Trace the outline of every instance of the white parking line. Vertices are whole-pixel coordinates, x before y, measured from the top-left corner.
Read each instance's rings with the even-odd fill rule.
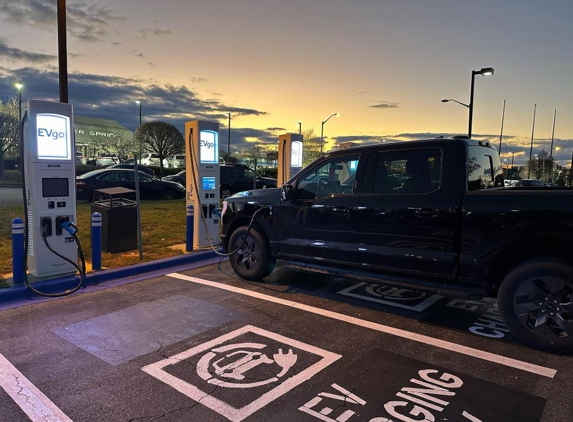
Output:
[[[72,420],[68,417],[47,397],[38,389],[21,373],[0,353],[0,385],[33,422],[72,422]]]
[[[549,368],[477,349],[412,332],[368,321],[316,307],[307,305],[292,301],[278,298],[245,289],[227,285],[220,283],[175,273],[165,274],[170,277],[192,282],[240,294],[302,310],[322,316],[403,338],[425,344],[484,360],[550,378],[554,378],[557,372],[555,369]]]

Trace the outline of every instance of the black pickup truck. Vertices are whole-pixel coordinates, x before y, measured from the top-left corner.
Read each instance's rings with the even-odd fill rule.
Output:
[[[249,191],[229,197],[223,204],[221,243],[226,251],[236,251],[231,257],[231,263],[236,273],[244,279],[255,280],[269,276],[278,258],[291,268],[363,279],[402,286],[417,290],[430,290],[443,295],[472,298],[497,297],[500,311],[506,324],[515,336],[523,342],[538,348],[560,353],[573,352],[573,191],[566,188],[504,187],[503,171],[497,150],[487,142],[467,139],[441,138],[349,148],[327,154],[304,169],[281,188]]]

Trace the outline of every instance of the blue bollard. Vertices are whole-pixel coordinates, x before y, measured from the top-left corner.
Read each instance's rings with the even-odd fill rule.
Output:
[[[193,251],[193,247],[194,225],[194,209],[193,205],[187,205],[186,216],[186,252],[190,252]]]
[[[101,270],[101,232],[102,218],[101,213],[97,212],[93,212],[91,218],[91,235],[92,257],[92,270]]]
[[[14,218],[12,221],[12,255],[13,277],[13,281],[14,285],[20,284],[24,284],[24,270],[25,272],[24,263],[24,221],[20,218]]]

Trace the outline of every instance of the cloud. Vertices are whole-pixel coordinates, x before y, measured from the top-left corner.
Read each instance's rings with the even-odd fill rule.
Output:
[[[58,57],[51,55],[26,51],[20,49],[7,46],[3,40],[0,40],[0,59],[14,61],[18,60],[18,61],[34,63],[44,63],[49,62],[56,59]]]
[[[74,2],[66,5],[66,24],[69,35],[81,41],[88,42],[101,42],[107,34],[107,28],[111,22],[124,22],[126,18],[118,15],[106,7],[97,6],[93,4],[79,3]],[[0,4],[0,19],[15,24],[19,24],[50,31],[55,31],[57,20],[57,2],[50,0],[19,0],[17,1],[7,1]]]
[[[208,79],[207,78],[199,77],[192,77],[191,80],[191,82],[196,83],[203,83],[208,81]]]
[[[273,132],[283,132],[287,130],[286,128],[280,127],[270,127],[265,129],[268,131]]]
[[[226,124],[228,117],[225,113],[229,111],[235,116],[240,115],[260,116],[268,114],[264,111],[228,105],[217,100],[204,99],[195,92],[184,86],[177,86],[146,81],[136,78],[128,78],[73,72],[68,75],[69,100],[74,106],[74,113],[83,116],[115,120],[131,130],[135,130],[139,123],[139,108],[134,100],[141,100],[143,122],[159,120],[173,124],[182,131],[185,121],[197,119],[201,120],[220,121],[222,125]],[[48,66],[41,69],[26,67],[18,69],[10,69],[0,66],[0,98],[6,98],[15,94],[14,81],[21,81],[25,86],[22,92],[23,101],[32,98],[50,101],[59,101],[58,74],[57,68]],[[276,140],[276,134],[271,131],[232,127],[231,138],[233,149],[246,145],[247,139],[259,139],[263,142],[270,142]]]
[[[133,56],[138,58],[142,58],[142,59],[146,56],[141,52],[140,52],[133,50],[132,53]]]
[[[390,108],[397,108],[399,107],[399,103],[395,103],[383,101],[381,101],[377,104],[372,105],[369,107],[374,108],[379,108],[383,109]]]
[[[171,33],[171,31],[169,30],[165,30],[157,28],[145,28],[137,31],[139,32],[137,33],[141,34],[139,38],[144,39],[145,39],[149,36],[158,36],[167,35]]]

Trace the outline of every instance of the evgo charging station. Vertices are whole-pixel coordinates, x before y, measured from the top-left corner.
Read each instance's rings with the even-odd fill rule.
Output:
[[[77,262],[78,254],[76,243],[75,232],[71,233],[68,226],[76,220],[75,148],[73,124],[73,110],[71,104],[31,100],[23,103],[22,152],[27,233],[27,257],[29,273],[36,277],[43,278],[74,274],[77,268],[72,263]]]

